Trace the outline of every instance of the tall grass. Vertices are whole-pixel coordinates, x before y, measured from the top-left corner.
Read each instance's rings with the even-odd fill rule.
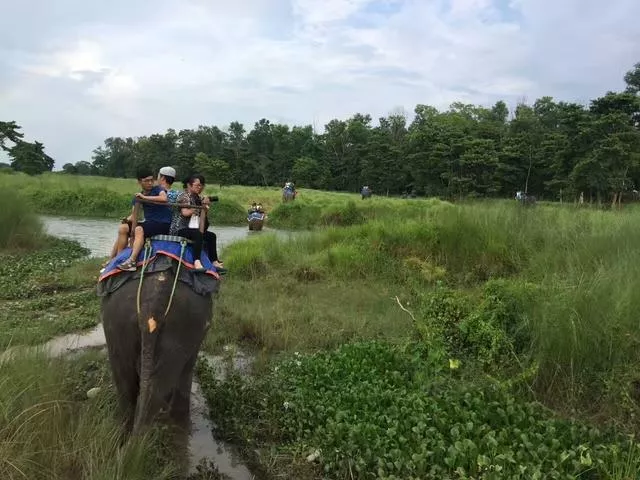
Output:
[[[11,361],[1,363],[0,394],[0,479],[55,480],[82,479],[127,480],[155,478],[162,479],[176,478],[176,471],[162,454],[156,433],[127,443],[117,419],[114,395],[107,382],[102,360],[94,354],[86,354],[79,360],[52,359],[33,352],[15,356]],[[101,387],[100,395],[88,400],[85,393],[91,387]]]
[[[459,206],[438,203],[421,210],[419,220],[393,219],[387,218],[343,228],[328,228],[320,232],[295,236],[286,241],[265,235],[232,245],[225,251],[225,261],[239,281],[265,284],[284,277],[295,284],[323,287],[334,282],[344,285],[347,291],[338,301],[347,310],[361,295],[355,292],[353,301],[349,300],[349,282],[376,288],[382,282],[403,287],[394,289],[419,301],[422,293],[442,284],[479,296],[486,281],[500,277],[514,283],[509,294],[521,297],[516,318],[529,341],[519,360],[523,366],[536,366],[532,385],[539,397],[553,405],[601,409],[611,402],[617,415],[640,413],[633,399],[640,377],[636,372],[640,362],[640,338],[638,316],[640,309],[640,277],[637,273],[640,262],[640,211],[612,212],[545,206],[526,210],[506,201]],[[247,309],[262,307],[249,296],[244,302]],[[356,330],[361,317],[353,313],[351,326]],[[304,305],[293,286],[288,289]],[[306,335],[304,328],[295,328],[298,335]],[[324,310],[318,309],[316,317],[324,318]],[[526,285],[537,285],[534,291]]]
[[[425,211],[442,202],[434,199],[426,200],[403,200],[395,198],[377,197],[363,201],[358,194],[319,191],[301,188],[297,200],[287,204],[282,203],[280,187],[253,187],[237,186],[219,187],[215,185],[207,185],[205,195],[219,195],[220,202],[214,204],[210,213],[212,224],[242,225],[246,223],[246,209],[253,202],[261,203],[267,212],[269,225],[277,228],[300,229],[336,225],[344,226],[361,223],[366,220],[403,219],[424,219]],[[33,177],[21,174],[0,176],[0,187],[20,191],[25,197],[30,199],[38,212],[48,214],[117,218],[129,214],[131,197],[138,188],[135,179],[123,179],[55,174],[45,174]],[[174,188],[180,189],[182,185],[176,184]]]
[[[128,215],[131,211],[131,200],[135,192],[139,189],[135,179],[122,179],[54,174],[46,174],[34,177],[18,174],[0,176],[0,187],[19,191],[21,196],[29,200],[34,210],[40,213],[55,215],[118,218]],[[246,209],[231,197],[222,195],[219,203],[214,203],[210,213],[210,221],[220,224],[240,225],[246,223]],[[182,189],[182,185],[175,183],[173,188]],[[208,189],[207,194],[217,193]]]
[[[31,250],[42,245],[43,227],[37,216],[33,212],[30,202],[22,195],[13,195],[11,202],[7,202],[0,209],[0,224],[3,226],[0,229],[0,250],[12,249]]]

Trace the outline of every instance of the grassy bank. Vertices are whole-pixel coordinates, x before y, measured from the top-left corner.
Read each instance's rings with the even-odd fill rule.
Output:
[[[295,229],[309,229],[314,227],[335,225],[342,226],[362,223],[367,220],[403,219],[422,219],[426,210],[441,202],[430,200],[404,200],[393,198],[375,197],[363,202],[357,194],[342,193],[300,189],[298,199],[294,202],[284,205],[281,200],[281,189],[276,187],[255,187],[233,186],[220,188],[216,185],[207,185],[205,195],[219,195],[220,201],[214,204],[210,214],[212,225],[246,225],[246,210],[252,202],[262,203],[268,213],[268,225],[276,228]],[[45,174],[35,177],[19,174],[9,175],[0,175],[0,187],[16,189],[33,204],[36,211],[46,214],[76,216],[120,218],[130,212],[130,201],[138,186],[134,179],[121,179],[53,174]]]
[[[22,344],[35,345],[59,335],[89,328],[97,324],[99,317],[99,304],[95,292],[95,282],[98,269],[98,260],[85,260],[88,251],[75,242],[46,236],[41,225],[34,216],[27,211],[21,211],[20,216],[27,228],[23,233],[17,229],[8,238],[8,247],[0,251],[0,349]],[[34,239],[32,243],[26,242],[23,238]],[[5,215],[12,209],[8,207],[4,209]]]
[[[212,413],[227,426],[224,432],[264,448],[266,464],[284,460],[288,474],[304,464],[305,478],[318,478],[322,467],[336,479],[358,470],[357,479],[382,469],[381,478],[479,478],[495,478],[481,468],[486,461],[515,478],[536,478],[536,468],[545,474],[551,462],[559,478],[621,478],[635,478],[638,472],[637,447],[602,432],[594,433],[558,419],[552,412],[590,424],[607,425],[619,432],[637,433],[640,352],[637,333],[638,277],[633,273],[639,259],[640,211],[610,212],[551,207],[524,209],[500,201],[460,206],[436,204],[421,211],[420,220],[384,219],[297,236],[286,241],[266,234],[229,246],[224,256],[230,271],[220,298],[215,326],[208,340],[209,349],[226,342],[246,342],[265,351],[288,356],[299,350],[303,355],[287,363],[273,362],[255,382],[233,377],[227,383],[211,382],[206,390],[213,403]],[[392,465],[429,460],[434,453],[413,450],[423,437],[394,425],[388,408],[398,408],[398,421],[406,415],[430,429],[446,404],[451,409],[444,429],[473,422],[473,428],[459,439],[461,452],[439,453],[436,473],[375,464],[375,458],[386,457]],[[365,367],[340,348],[343,343],[377,339],[420,351],[419,365],[427,371],[390,386],[384,380],[407,370],[390,364],[339,389],[340,379]],[[523,423],[508,423],[495,450],[478,443],[507,405]],[[433,403],[416,410],[400,398],[428,398],[436,389],[444,389]],[[550,427],[563,434],[560,445],[546,445]],[[360,405],[358,412],[330,405],[342,394],[347,405]],[[311,470],[304,458],[317,448],[323,452]],[[302,405],[289,424],[285,402]],[[519,450],[521,443],[547,453],[531,457]],[[467,402],[468,391],[481,391],[481,405]],[[530,413],[530,402],[539,402],[553,410]],[[527,468],[519,473],[508,468],[512,458]],[[346,438],[362,442],[356,452],[344,442]],[[301,380],[296,361],[310,366]],[[395,346],[385,346],[386,355],[395,355]],[[491,394],[496,384],[505,394]],[[269,399],[252,405],[250,398]],[[408,459],[394,451],[412,452]],[[381,447],[390,435],[393,444]],[[314,353],[337,348],[337,353]],[[443,443],[456,442],[446,434]],[[296,400],[282,397],[288,391]]]

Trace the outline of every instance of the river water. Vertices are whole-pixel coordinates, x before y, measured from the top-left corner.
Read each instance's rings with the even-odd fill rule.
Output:
[[[242,462],[234,446],[213,437],[211,423],[208,417],[208,409],[199,383],[194,379],[192,386],[191,401],[191,413],[192,429],[189,442],[190,462],[190,471],[194,474],[196,465],[203,459],[211,460],[217,467],[219,472],[232,480],[251,480],[255,477]],[[42,216],[41,218],[48,234],[77,241],[90,250],[93,257],[103,257],[108,256],[117,234],[118,221],[111,219],[93,219],[52,216]],[[104,346],[105,342],[104,332],[100,324],[86,333],[65,335],[51,340],[45,346],[52,355],[65,354],[79,349]],[[258,235],[272,232],[287,236],[288,232],[277,231],[266,228],[259,232],[249,231],[247,227],[224,227],[211,227],[216,234],[218,241],[218,250],[222,252],[224,247],[235,241],[254,235]],[[223,357],[204,356],[219,376],[223,370]],[[245,356],[240,352],[237,359],[241,369],[246,366]]]
[[[82,245],[91,250],[91,256],[102,257],[108,256],[117,236],[117,229],[119,225],[119,221],[115,219],[90,219],[77,217],[41,216],[46,232],[55,236],[78,241]],[[249,231],[247,226],[242,227],[228,226],[213,226],[209,229],[216,234],[219,252],[232,242],[251,236],[272,233],[287,236],[289,232],[265,228],[261,231]]]

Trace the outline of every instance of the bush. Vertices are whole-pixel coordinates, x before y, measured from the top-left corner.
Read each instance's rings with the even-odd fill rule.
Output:
[[[351,200],[346,203],[346,205],[337,206],[333,206],[323,213],[319,222],[324,225],[346,226],[360,224],[365,221],[365,217],[358,209],[355,202]]]
[[[486,282],[479,299],[469,294],[447,288],[438,288],[424,295],[421,306],[421,318],[418,322],[417,329],[423,339],[429,343],[441,341],[447,355],[456,358],[465,358],[484,366],[489,366],[493,368],[511,363],[515,355],[530,354],[532,350],[532,339],[531,328],[527,313],[535,300],[541,297],[537,286],[523,282],[502,279]]]
[[[4,204],[0,210],[0,224],[3,226],[0,229],[0,250],[7,249],[33,250],[43,244],[43,226],[36,214],[34,213],[33,208],[29,201],[21,195],[17,195],[12,197],[11,201]]]

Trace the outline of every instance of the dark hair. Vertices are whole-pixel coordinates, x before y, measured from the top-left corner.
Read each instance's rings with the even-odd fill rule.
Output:
[[[183,184],[186,189],[188,183],[189,184],[193,184],[195,180],[199,180],[202,186],[204,187],[205,185],[205,179],[203,175],[199,174],[193,174],[187,178]]]
[[[139,167],[137,171],[137,180],[140,180],[147,177],[152,176],[153,176],[153,173],[151,169],[147,167]]]
[[[175,179],[174,177],[165,175],[161,175],[165,180],[168,185],[172,185],[174,183]]]

